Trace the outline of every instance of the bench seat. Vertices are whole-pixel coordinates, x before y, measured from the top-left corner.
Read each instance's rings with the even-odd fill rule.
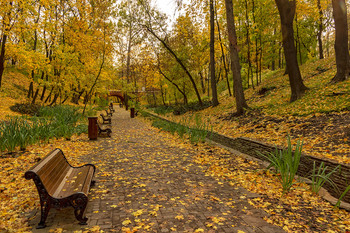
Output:
[[[84,216],[85,209],[88,202],[88,194],[90,187],[93,182],[92,180],[95,170],[95,166],[91,164],[86,164],[79,167],[74,167],[69,164],[61,149],[55,149],[42,159],[25,173],[25,179],[33,179],[39,193],[41,208],[41,220],[37,228],[42,228],[46,227],[45,222],[49,211],[51,207],[60,208],[71,206],[74,208],[75,215],[80,224],[85,225],[87,220]]]

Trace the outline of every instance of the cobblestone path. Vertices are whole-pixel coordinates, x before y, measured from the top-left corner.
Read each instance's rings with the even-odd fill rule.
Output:
[[[89,202],[86,214],[89,219],[88,226],[80,226],[75,219],[72,207],[61,210],[51,210],[47,222],[48,227],[42,230],[34,229],[40,218],[39,210],[30,223],[33,227],[33,232],[48,232],[58,228],[64,232],[83,232],[86,227],[92,231],[100,229],[106,232],[270,232],[285,232],[280,228],[266,223],[263,219],[265,213],[250,206],[246,200],[257,196],[240,187],[231,186],[228,181],[221,180],[207,175],[203,172],[204,168],[193,162],[194,150],[178,145],[164,134],[158,134],[156,130],[137,118],[131,119],[127,111],[117,107],[112,119],[112,138],[99,138],[96,149],[87,157],[81,159],[85,162],[89,162],[97,165],[97,171],[95,175],[96,185],[92,187],[89,196]]]

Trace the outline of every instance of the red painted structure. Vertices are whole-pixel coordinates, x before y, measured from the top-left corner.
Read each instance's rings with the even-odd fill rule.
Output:
[[[120,99],[123,104],[124,102],[124,95],[121,91],[117,90],[110,90],[109,93],[108,97],[109,96],[114,96]]]

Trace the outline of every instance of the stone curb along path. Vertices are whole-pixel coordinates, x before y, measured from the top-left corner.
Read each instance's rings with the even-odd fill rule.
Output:
[[[270,224],[262,220],[266,213],[249,205],[247,200],[258,196],[242,188],[230,185],[228,181],[219,180],[205,174],[202,167],[194,163],[195,150],[178,145],[164,134],[159,134],[157,130],[136,118],[130,118],[129,112],[117,107],[112,119],[112,138],[99,138],[99,145],[88,157],[82,158],[83,162],[91,162],[97,166],[97,171],[95,175],[96,185],[91,188],[86,215],[89,219],[88,226],[80,226],[75,219],[72,207],[61,210],[51,210],[47,222],[48,227],[42,230],[34,229],[40,218],[40,211],[37,212],[35,217],[30,223],[33,227],[33,232],[48,232],[57,228],[62,232],[81,232],[85,229],[99,229],[105,232],[258,232],[284,232],[281,228]]]

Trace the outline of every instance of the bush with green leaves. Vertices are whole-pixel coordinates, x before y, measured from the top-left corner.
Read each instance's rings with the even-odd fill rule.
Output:
[[[298,169],[300,161],[302,150],[302,144],[298,140],[294,150],[292,146],[290,137],[288,137],[288,148],[284,150],[280,150],[276,149],[274,153],[269,153],[267,156],[259,153],[264,157],[270,162],[269,168],[274,167],[277,173],[282,185],[283,189],[283,193],[285,193],[290,190],[290,189],[294,183],[294,179]]]

